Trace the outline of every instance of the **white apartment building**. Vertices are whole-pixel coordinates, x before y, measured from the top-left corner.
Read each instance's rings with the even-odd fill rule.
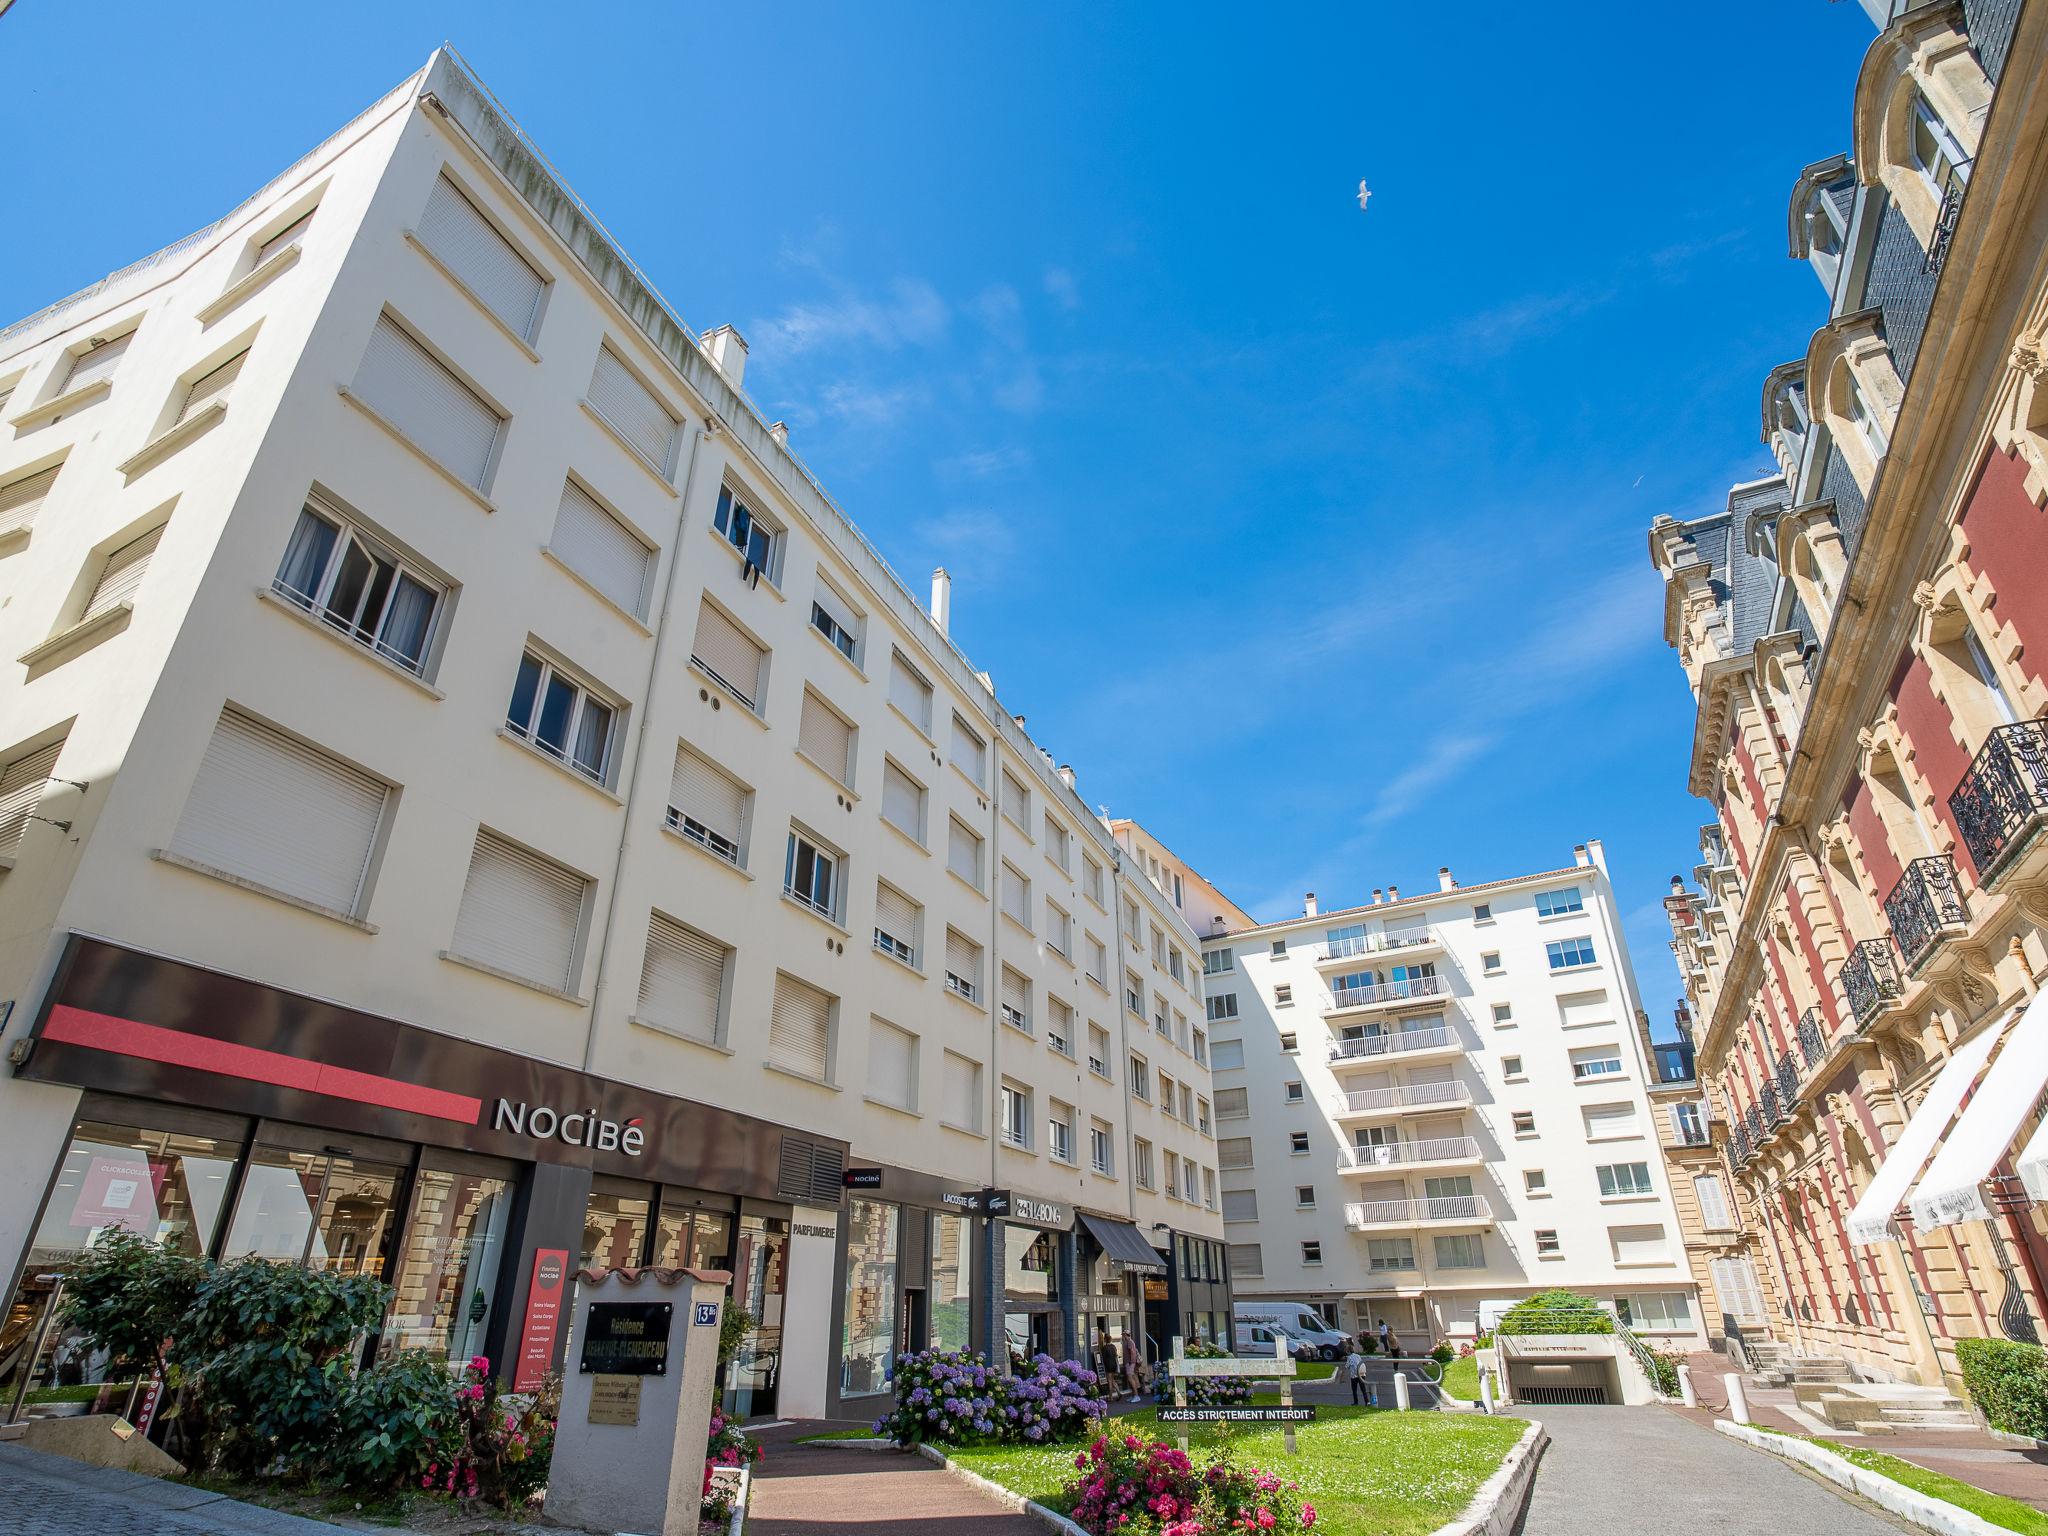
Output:
[[[561,1290],[581,1265],[646,1263],[724,1267],[758,1326],[727,1390],[737,1412],[867,1414],[899,1348],[934,1343],[1072,1351],[1137,1328],[1156,1345],[1228,1314],[1197,938],[1149,879],[1130,879],[1112,835],[949,638],[943,575],[927,607],[910,593],[742,392],[745,344],[730,327],[694,336],[456,55],[448,50],[217,223],[0,332],[0,654],[18,658],[0,688],[0,987],[10,1065],[0,1100],[15,1177],[0,1192],[0,1255],[10,1296],[0,1387],[52,1367],[24,1347],[65,1262],[111,1225],[222,1257],[250,1253],[378,1273],[398,1290],[379,1345],[486,1353],[521,1380],[559,1359]]]
[[[1442,870],[1438,889],[1418,896],[1375,890],[1370,904],[1321,913],[1312,894],[1302,916],[1205,937],[1204,959],[1223,1207],[1236,1297],[1304,1300],[1346,1331],[1366,1331],[1385,1318],[1409,1349],[1476,1333],[1482,1304],[1562,1286],[1608,1301],[1651,1343],[1674,1348],[1703,1343],[1698,1307],[1647,1092],[1654,1080],[1635,1029],[1640,1004],[1599,842],[1587,843],[1568,867],[1461,888]]]

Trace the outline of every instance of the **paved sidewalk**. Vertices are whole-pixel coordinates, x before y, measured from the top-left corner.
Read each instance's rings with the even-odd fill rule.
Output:
[[[1044,1528],[1031,1516],[1006,1510],[992,1498],[924,1458],[897,1452],[794,1443],[803,1435],[852,1426],[799,1422],[750,1432],[766,1447],[766,1460],[757,1466],[746,1524],[747,1536],[878,1536],[907,1531],[919,1536],[1043,1536]]]
[[[1552,1439],[1538,1470],[1522,1536],[1582,1536],[1651,1530],[1712,1531],[1717,1536],[1795,1536],[1824,1532],[1831,1536],[1883,1536],[1911,1528],[1783,1462],[1664,1409],[1546,1405],[1516,1409],[1517,1415],[1542,1421]]]
[[[255,1507],[205,1490],[116,1470],[95,1468],[13,1444],[0,1444],[0,1536],[180,1536],[187,1532],[231,1536],[337,1536],[338,1526]]]

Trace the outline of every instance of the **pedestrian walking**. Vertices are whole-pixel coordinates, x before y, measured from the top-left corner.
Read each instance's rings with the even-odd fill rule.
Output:
[[[1125,1330],[1122,1339],[1122,1363],[1124,1383],[1129,1397],[1136,1399],[1140,1394],[1142,1365],[1135,1330]]]
[[[1397,1342],[1385,1318],[1379,1318],[1378,1323],[1378,1339],[1382,1353],[1392,1360],[1397,1354]]]
[[[1365,1356],[1354,1342],[1344,1362],[1344,1372],[1349,1384],[1352,1405],[1372,1405],[1372,1387],[1366,1376]]]

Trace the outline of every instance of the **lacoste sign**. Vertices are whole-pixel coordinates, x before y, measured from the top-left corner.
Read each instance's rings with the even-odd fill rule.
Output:
[[[600,1117],[595,1109],[563,1112],[549,1106],[531,1106],[498,1097],[492,1117],[492,1130],[543,1140],[558,1140],[567,1145],[636,1156],[645,1149],[645,1134],[642,1119],[637,1116],[622,1123]]]

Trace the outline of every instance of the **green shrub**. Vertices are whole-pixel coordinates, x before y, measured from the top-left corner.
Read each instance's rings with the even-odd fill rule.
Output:
[[[1568,1290],[1554,1289],[1538,1293],[1511,1307],[1502,1317],[1496,1332],[1507,1335],[1552,1334],[1612,1334],[1615,1328],[1614,1318],[1591,1298]]]
[[[1658,1391],[1666,1397],[1676,1397],[1680,1395],[1679,1367],[1682,1362],[1683,1356],[1651,1349],[1649,1353],[1655,1385]]]
[[[324,1473],[353,1488],[379,1491],[414,1482],[433,1458],[438,1444],[453,1431],[457,1417],[456,1385],[442,1356],[419,1351],[401,1351],[393,1358],[380,1359],[374,1368],[350,1376],[337,1393],[328,1426]]]
[[[207,1269],[203,1260],[143,1239],[122,1227],[105,1229],[66,1275],[61,1320],[96,1348],[110,1353],[110,1376],[123,1366],[164,1368],[163,1344],[177,1333]]]
[[[1440,1365],[1449,1365],[1457,1356],[1457,1350],[1449,1342],[1439,1342],[1429,1352],[1430,1358]]]
[[[1957,1341],[1958,1360],[1968,1394],[1995,1430],[2048,1440],[2048,1353],[2038,1346],[1999,1339],[1965,1339]]]

